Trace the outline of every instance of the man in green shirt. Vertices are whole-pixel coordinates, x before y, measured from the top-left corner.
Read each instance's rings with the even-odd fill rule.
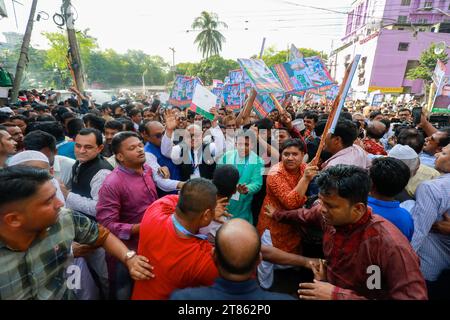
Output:
[[[237,137],[237,145],[236,149],[226,153],[218,160],[218,166],[226,164],[233,165],[239,172],[239,183],[237,187],[237,191],[230,199],[228,207],[228,212],[233,215],[233,218],[241,218],[253,224],[253,219],[251,209],[251,205],[253,197],[261,188],[263,183],[264,163],[262,159],[254,152],[252,151],[256,145],[256,137],[253,131],[249,130],[248,131],[239,133]]]

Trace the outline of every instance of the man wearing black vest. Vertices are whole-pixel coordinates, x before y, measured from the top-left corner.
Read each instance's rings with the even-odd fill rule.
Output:
[[[81,130],[75,139],[75,148],[76,162],[72,168],[71,191],[68,195],[66,201],[66,206],[71,209],[78,211],[95,218],[96,214],[96,206],[98,199],[98,193],[106,177],[113,169],[109,162],[100,155],[103,149],[103,141],[102,134],[96,129],[89,128]]]
[[[218,115],[215,111],[215,117],[212,122],[212,126],[209,130],[211,134],[213,142],[207,143],[203,143],[203,132],[201,127],[195,124],[189,125],[186,130],[174,132],[177,127],[177,119],[169,113],[166,117],[166,131],[163,137],[161,147],[161,151],[164,156],[172,159],[173,163],[180,166],[180,181],[186,181],[192,178],[198,178],[200,177],[212,180],[216,164],[217,157],[221,155],[223,149],[224,139],[223,133],[217,123]],[[183,135],[183,141],[177,145],[173,144],[174,136],[181,134]]]
[[[75,139],[75,145],[74,149],[77,160],[72,168],[71,189],[66,200],[66,207],[73,210],[80,212],[94,219],[96,216],[96,208],[99,191],[105,179],[111,172],[113,168],[105,158],[101,154],[104,146],[102,134],[99,130],[91,128],[87,128],[81,130]],[[105,260],[105,252],[101,248],[94,251],[77,244],[73,244],[73,248],[75,256],[84,258],[87,266],[100,292],[100,297],[107,297],[109,288],[107,267]],[[78,294],[79,299],[91,299],[91,293],[82,288]],[[78,265],[83,265],[83,259],[76,259],[75,263]]]

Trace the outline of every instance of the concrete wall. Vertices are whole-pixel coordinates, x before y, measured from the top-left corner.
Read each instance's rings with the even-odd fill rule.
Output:
[[[393,87],[412,86],[412,94],[422,94],[422,81],[411,81],[404,78],[408,60],[418,60],[422,52],[428,48],[433,43],[444,41],[450,45],[450,34],[425,32],[419,32],[415,38],[411,31],[395,30],[389,30],[383,29],[379,35],[375,55],[372,74],[370,82],[370,86],[388,87]],[[408,51],[398,51],[399,43],[402,42],[409,43]],[[446,51],[450,56],[450,49]],[[450,75],[450,67],[448,72]]]

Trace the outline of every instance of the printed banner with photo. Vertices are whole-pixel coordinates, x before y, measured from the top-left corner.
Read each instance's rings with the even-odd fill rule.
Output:
[[[233,70],[229,72],[228,78],[229,84],[239,84],[243,83],[247,89],[248,86],[249,87],[251,88],[252,84],[251,82],[245,74],[242,69],[236,69],[238,70]]]
[[[223,102],[224,102],[223,95],[224,88],[222,87],[217,87],[212,89],[212,93],[217,96],[216,107],[219,108],[221,107]]]
[[[244,82],[244,74],[242,70],[240,69],[235,70],[229,71],[229,83],[232,84],[238,84],[242,82]]]
[[[298,59],[302,59],[303,57],[303,55],[294,44],[291,44],[289,59],[289,61],[293,61]]]
[[[332,85],[319,88],[319,93],[325,96],[327,100],[335,100],[339,92],[339,86],[336,84],[332,84]]]
[[[262,60],[256,59],[238,59],[238,62],[255,89],[259,94],[267,94],[271,93],[276,94],[280,93],[283,94],[284,90],[281,84],[272,72],[265,64]]]
[[[215,79],[213,79],[213,88],[223,88],[224,84],[223,81]]]
[[[259,95],[259,93],[256,97],[255,102],[254,100],[253,108],[257,115],[262,119],[262,118],[266,118],[269,113],[275,109],[276,109],[275,103],[272,98],[268,95]],[[280,104],[281,104],[284,98],[284,95],[280,94],[276,95],[276,97]]]
[[[445,113],[450,114],[450,82],[449,77],[445,77],[444,82],[443,80],[444,85],[440,86],[442,87],[437,94],[432,110],[432,113]]]
[[[184,76],[178,75],[175,80],[171,94],[169,100],[169,104],[182,108],[186,108],[190,106],[192,99],[194,91],[195,86],[198,84],[202,85],[201,80],[197,77],[193,78],[188,76]]]
[[[446,66],[442,61],[438,60],[434,71],[432,75],[432,79],[435,85],[438,86],[439,86],[445,77],[446,70]]]
[[[275,65],[272,69],[277,77],[280,81],[287,93],[294,93],[322,87],[334,84],[334,82],[325,67],[322,61],[319,57],[311,57],[309,58],[299,59],[281,64]]]
[[[215,95],[206,88],[199,84],[197,84],[194,91],[191,104],[190,109],[196,113],[201,115],[206,118],[210,120],[214,120],[214,114],[210,113],[210,109],[216,106],[217,96]]]
[[[241,108],[244,102],[245,96],[241,88],[243,84],[228,84],[224,86],[223,93],[223,99],[225,104],[227,108],[236,112],[238,112]]]

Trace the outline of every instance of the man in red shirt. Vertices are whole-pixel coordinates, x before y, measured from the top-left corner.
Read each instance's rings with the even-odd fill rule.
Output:
[[[174,290],[188,287],[205,286],[210,286],[218,276],[218,272],[212,257],[212,245],[206,240],[207,236],[198,233],[200,228],[208,226],[214,217],[216,204],[217,188],[207,179],[191,179],[184,185],[179,195],[170,195],[156,201],[148,208],[141,223],[138,249],[139,255],[143,254],[153,263],[155,278],[149,280],[136,282],[132,296],[132,300],[166,300]]]
[[[318,176],[317,181],[320,191],[319,195],[320,203],[311,208],[277,212],[272,208],[266,208],[266,214],[279,221],[296,221],[302,224],[320,226],[323,230],[323,248],[326,264],[320,263],[314,268],[315,278],[314,283],[301,283],[299,293],[300,299],[310,300],[353,299],[412,299],[416,300],[427,299],[427,291],[424,279],[419,267],[419,260],[407,239],[395,226],[380,216],[373,214],[367,202],[370,185],[370,180],[366,170],[354,166],[338,165],[325,170]]]

